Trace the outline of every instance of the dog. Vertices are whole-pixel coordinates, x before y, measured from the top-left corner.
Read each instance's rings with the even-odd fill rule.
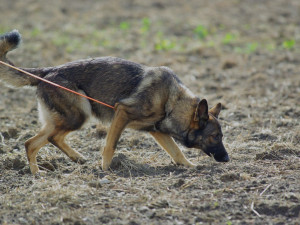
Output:
[[[59,66],[40,68],[25,68],[24,70],[50,81],[73,90],[82,94],[102,101],[114,106],[114,110],[44,82],[8,67],[0,64],[0,78],[3,82],[16,87],[36,86],[39,115],[42,127],[38,134],[25,142],[26,152],[32,174],[36,174],[39,170],[36,158],[39,149],[48,143],[52,143],[76,163],[83,163],[87,160],[79,153],[68,146],[65,142],[65,138],[69,133],[82,127],[89,117],[93,116],[102,121],[111,123],[106,139],[106,144],[102,153],[102,169],[108,171],[121,134],[126,127],[141,131],[145,131],[152,135],[159,145],[169,154],[176,164],[188,167],[196,167],[184,155],[175,142],[174,139],[188,148],[202,149],[209,156],[213,156],[217,162],[229,162],[229,156],[222,142],[223,134],[218,120],[218,116],[221,110],[220,102],[212,108],[208,109],[207,99],[200,99],[193,94],[168,67],[150,67],[115,57],[100,57],[70,62]],[[21,41],[21,36],[17,29],[0,36],[0,60],[12,64],[7,58],[6,54],[17,47]]]

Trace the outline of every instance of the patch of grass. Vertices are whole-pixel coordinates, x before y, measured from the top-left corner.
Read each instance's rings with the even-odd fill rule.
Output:
[[[215,47],[216,43],[212,40],[211,40],[207,42],[207,46],[210,47]]]
[[[83,43],[82,39],[79,39],[69,34],[63,34],[57,33],[57,34],[54,38],[53,36],[52,42],[54,45],[60,48],[64,48],[66,52],[71,53],[72,53],[81,48]]]
[[[246,43],[244,46],[240,47],[235,47],[234,50],[236,53],[245,54],[250,54],[255,52],[259,46],[260,45],[256,42],[252,42],[254,43]]]
[[[194,32],[199,39],[203,40],[208,36],[208,32],[207,28],[206,28],[202,25],[197,26],[194,30]]]
[[[258,47],[258,43],[254,42],[255,43],[247,43],[245,48],[245,52],[248,54],[250,54],[256,51]]]
[[[151,20],[147,17],[146,17],[142,19],[142,26],[140,30],[142,34],[148,33],[150,29],[151,24]]]
[[[38,28],[36,27],[32,29],[30,34],[32,38],[33,37],[36,37],[40,35],[41,34],[41,30]]]
[[[71,40],[70,37],[64,34],[61,34],[57,33],[57,35],[52,39],[52,43],[58,47],[60,47],[68,45],[68,44]]]
[[[119,26],[121,30],[126,30],[130,29],[130,23],[125,21],[121,22]]]
[[[8,29],[7,27],[0,25],[0,33],[1,35],[5,33],[10,31],[11,30],[13,29]]]
[[[155,50],[159,51],[166,50],[166,51],[169,50],[174,49],[176,45],[176,43],[175,42],[168,39],[163,39],[159,40],[155,45]]]
[[[222,41],[223,44],[230,44],[236,40],[237,36],[231,33],[226,33]]]
[[[272,51],[276,50],[276,45],[273,43],[268,43],[265,47],[268,51]]]
[[[296,42],[294,42],[296,41],[292,39],[290,40],[286,40],[282,43],[282,47],[285,49],[289,50],[294,48]]]
[[[217,202],[214,202],[213,206],[214,208],[218,208],[219,206],[219,202],[215,201]]]
[[[73,40],[70,42],[68,44],[66,48],[66,50],[68,53],[72,53],[76,51],[76,50],[81,48],[81,44],[82,44],[80,40],[75,40],[77,39]]]
[[[176,44],[175,41],[173,41],[165,37],[164,36],[162,32],[158,32],[156,36],[157,36],[157,40],[155,44],[155,50],[158,51],[167,51],[175,48]]]

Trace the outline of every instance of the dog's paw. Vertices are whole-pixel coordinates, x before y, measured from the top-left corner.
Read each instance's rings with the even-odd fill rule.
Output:
[[[110,167],[111,163],[112,162],[108,162],[104,160],[102,160],[102,170],[104,171],[108,171]]]
[[[196,168],[197,165],[194,164],[189,161],[186,161],[182,162],[175,162],[175,164],[179,166],[183,166],[189,168]]]
[[[87,162],[87,159],[83,156],[80,154],[70,157],[72,161],[76,163],[83,164]]]
[[[184,166],[191,168],[196,168],[197,166],[197,165],[190,162],[190,163]]]
[[[34,176],[36,179],[40,179],[46,176],[47,172],[48,171],[42,170],[40,170],[34,174]]]
[[[109,169],[109,165],[103,164],[102,162],[102,170],[104,171],[108,171]]]
[[[78,159],[77,157],[76,163],[83,164],[85,164],[87,161],[87,159],[83,157],[79,157]]]
[[[30,163],[29,167],[30,165],[30,170],[33,175],[38,174],[40,170],[39,169],[37,164]]]

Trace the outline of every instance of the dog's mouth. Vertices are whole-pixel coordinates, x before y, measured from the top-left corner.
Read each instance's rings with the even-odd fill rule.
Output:
[[[229,162],[230,160],[230,159],[227,153],[226,154],[220,155],[213,155],[215,160],[218,162]]]
[[[204,151],[205,155],[206,153],[210,158],[212,155],[213,154],[207,151]]]
[[[228,154],[227,153],[225,154],[220,154],[222,155],[218,154],[214,154],[210,152],[206,151],[203,152],[208,155],[210,157],[212,157],[213,156],[216,161],[219,162],[229,162],[230,160],[230,158]]]

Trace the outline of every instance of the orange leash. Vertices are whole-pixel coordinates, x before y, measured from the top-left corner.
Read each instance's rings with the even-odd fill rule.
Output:
[[[58,87],[67,91],[75,94],[88,99],[92,101],[96,102],[110,108],[115,109],[113,108],[115,107],[110,105],[95,99],[77,92],[65,87],[50,81],[33,74],[16,67],[4,62],[0,60],[0,63],[11,68],[21,72],[25,74],[40,80],[44,82],[48,83],[54,86]]]

